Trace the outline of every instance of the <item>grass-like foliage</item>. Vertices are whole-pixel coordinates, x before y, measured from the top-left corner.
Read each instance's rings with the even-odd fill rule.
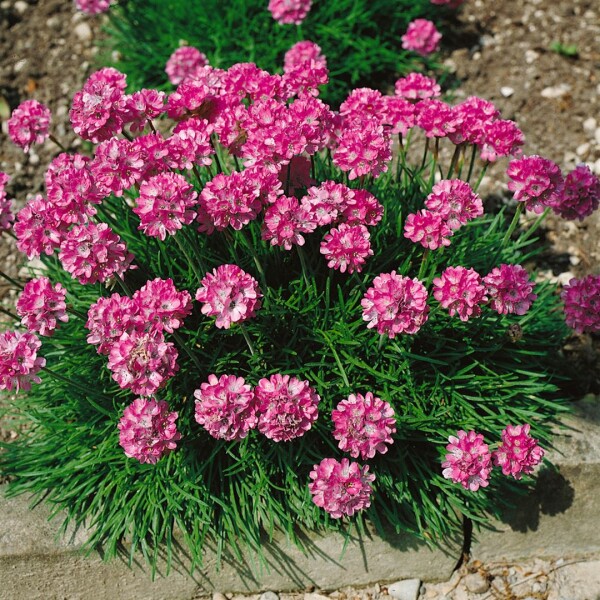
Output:
[[[107,27],[109,48],[117,51],[119,57],[114,66],[127,74],[131,88],[152,87],[170,89],[165,71],[165,65],[170,55],[183,43],[196,47],[207,56],[212,66],[226,69],[235,63],[249,61],[270,72],[281,72],[284,53],[299,40],[310,40],[320,45],[328,60],[330,84],[322,97],[336,107],[351,88],[362,86],[381,88],[398,76],[427,65],[432,66],[432,62],[402,48],[401,39],[410,21],[419,18],[438,20],[444,9],[425,0],[316,0],[301,26],[278,24],[267,9],[268,0],[233,0],[225,3],[218,0],[207,0],[192,7],[187,0],[128,0],[111,8]]]

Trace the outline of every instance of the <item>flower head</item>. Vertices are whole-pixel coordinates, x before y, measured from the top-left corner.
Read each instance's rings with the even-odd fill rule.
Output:
[[[275,20],[281,24],[292,24],[299,25],[305,18],[310,10],[312,4],[312,0],[269,0],[268,8]]]
[[[404,236],[414,242],[419,243],[426,249],[434,250],[442,246],[449,246],[451,242],[449,238],[453,232],[444,219],[440,214],[423,209],[417,212],[409,214],[406,219],[404,229]]]
[[[342,458],[340,462],[332,458],[325,458],[319,464],[314,466],[309,475],[313,481],[309,484],[309,489],[313,497],[313,502],[318,506],[324,509],[332,518],[340,518],[344,516],[350,516],[370,506],[372,490],[371,485],[375,478],[375,474],[370,474],[368,465],[361,467],[357,462],[351,462],[346,458]]]
[[[299,66],[305,63],[312,61],[325,68],[327,67],[326,57],[321,52],[321,48],[315,43],[309,40],[305,40],[296,43],[284,54],[284,64],[283,68],[285,73],[293,72]]]
[[[533,468],[541,462],[545,451],[539,446],[537,440],[529,435],[530,427],[529,423],[523,425],[508,425],[502,432],[501,436],[502,440],[502,444],[492,454],[493,464],[501,467],[504,475],[511,476],[518,480],[524,474],[532,474]]]
[[[9,176],[5,173],[0,171],[0,232],[9,230],[14,220],[13,207],[13,201],[7,198],[5,187],[9,180]]]
[[[365,396],[361,394],[351,394],[347,399],[340,402],[332,412],[332,419],[334,427],[333,437],[339,441],[339,448],[344,451],[349,452],[352,457],[356,458],[360,456],[362,459],[373,458],[377,452],[386,453],[388,449],[388,445],[393,443],[392,435],[396,432],[394,411],[390,404],[374,396],[371,392],[367,392]]]
[[[468,183],[457,179],[452,180],[443,180],[434,185],[425,202],[425,206],[431,211],[439,215],[447,224],[451,230],[456,230],[469,221],[483,215],[483,206],[481,198],[472,189]]]
[[[514,121],[506,120],[495,120],[485,124],[483,138],[481,142],[481,159],[491,162],[495,162],[498,158],[511,155],[517,157],[521,155],[521,147],[524,143],[524,137],[523,133]]]
[[[400,276],[393,271],[389,273],[382,273],[374,279],[373,286],[369,288],[361,302],[363,309],[363,320],[368,321],[368,328],[376,327],[379,334],[387,334],[389,338],[393,338],[400,333],[415,334],[427,320],[429,309],[426,302],[427,298],[427,291],[425,287],[418,279]]]
[[[486,287],[486,292],[490,298],[490,307],[500,314],[511,314],[523,315],[528,311],[532,303],[537,297],[533,292],[533,285],[526,270],[520,265],[501,264],[482,279]]]
[[[439,43],[442,36],[436,28],[433,22],[425,19],[416,19],[409,24],[406,32],[402,37],[402,47],[407,50],[412,50],[423,56],[426,56],[439,49]]]
[[[572,278],[567,285],[565,285],[561,294],[564,305],[564,311],[567,325],[579,333],[589,332],[593,333],[600,332],[600,275],[589,275],[581,279]]]
[[[137,306],[135,311],[136,319],[144,323],[146,328],[150,327],[155,331],[166,331],[170,333],[182,326],[184,319],[192,312],[192,302],[190,294],[186,290],[178,292],[171,278],[165,280],[157,278],[148,282],[141,288],[134,293],[132,299]]]
[[[202,313],[209,316],[217,316],[215,323],[217,328],[230,328],[233,323],[244,321],[255,316],[255,311],[260,308],[262,295],[255,279],[236,265],[226,264],[218,267],[204,277],[201,282],[201,286],[196,293],[196,300],[203,303]]]
[[[309,382],[285,375],[275,374],[270,377],[261,379],[254,390],[257,405],[258,417],[258,429],[262,434],[276,442],[289,441],[305,434],[316,420],[318,416],[318,404],[321,398],[310,386]]]
[[[395,83],[395,95],[408,100],[416,101],[431,98],[435,98],[441,95],[441,87],[434,79],[421,74],[422,73],[413,72],[399,79]]]
[[[455,132],[460,128],[462,118],[454,108],[439,100],[427,98],[419,102],[416,106],[416,116],[415,120],[417,125],[424,130],[426,137],[431,138],[439,138],[446,137]]]
[[[202,383],[200,389],[196,389],[194,393],[195,400],[195,420],[205,428],[210,435],[218,439],[230,440],[239,440],[245,438],[250,430],[256,427],[257,422],[256,409],[256,402],[250,385],[246,384],[244,378],[231,375],[222,375],[218,380],[215,374],[210,374],[207,382]]]
[[[34,332],[44,336],[52,335],[57,326],[57,321],[68,322],[68,317],[66,310],[66,290],[59,282],[53,286],[48,277],[42,277],[29,281],[25,286],[16,304],[17,314],[22,317],[21,324],[25,326],[30,332]]]
[[[92,15],[100,14],[107,11],[109,8],[112,0],[75,0],[75,4],[77,9],[87,14]]]
[[[594,212],[600,204],[600,178],[592,173],[588,165],[580,164],[566,176],[563,190],[559,197],[558,203],[552,206],[552,210],[561,217],[570,220],[577,220],[581,221]]]
[[[8,123],[8,132],[9,136],[13,142],[27,152],[33,144],[42,144],[49,136],[49,129],[51,117],[50,109],[41,103],[33,99],[24,101],[13,111]]]
[[[306,242],[302,234],[312,232],[316,227],[316,222],[312,220],[310,213],[295,197],[280,195],[270,207],[265,211],[262,232],[262,239],[269,241],[271,245],[283,246],[286,250],[290,250],[295,245],[302,246]]]
[[[136,459],[141,463],[155,464],[161,457],[169,453],[177,447],[176,442],[181,439],[181,434],[177,432],[176,423],[178,412],[169,412],[169,407],[166,401],[159,401],[149,398],[137,398],[133,403],[126,407],[118,424],[119,434],[119,442],[127,457]]]
[[[355,271],[360,272],[365,262],[366,258],[373,255],[373,251],[370,244],[370,235],[368,229],[363,225],[349,225],[345,223],[341,223],[337,228],[332,228],[325,236],[321,244],[320,251],[328,262],[328,266],[334,269],[338,269],[343,273],[347,271],[352,274]]]
[[[205,54],[201,52],[196,48],[191,46],[182,46],[173,52],[166,63],[165,70],[171,83],[178,86],[185,78],[194,78],[201,68],[208,65],[208,60]]]
[[[30,391],[32,383],[40,383],[40,379],[37,374],[41,368],[45,366],[46,362],[45,358],[38,357],[37,353],[41,346],[41,342],[35,334],[28,332],[9,331],[0,333],[0,390],[17,391],[21,390]]]
[[[445,455],[446,459],[442,464],[444,477],[462,485],[467,490],[476,491],[481,487],[486,487],[490,484],[488,480],[492,468],[491,461],[491,454],[488,446],[484,441],[483,435],[479,434],[474,431],[465,432],[464,430],[458,430],[457,436],[449,436],[449,443],[446,447],[449,453]]]
[[[439,278],[433,279],[434,291],[434,296],[440,303],[442,307],[448,309],[450,316],[458,315],[462,321],[466,321],[471,317],[478,317],[481,313],[480,305],[487,301],[486,290],[478,273],[472,269],[459,266],[457,267],[447,267]]]

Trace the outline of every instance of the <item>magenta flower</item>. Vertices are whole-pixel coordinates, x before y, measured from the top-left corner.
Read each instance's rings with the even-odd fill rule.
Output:
[[[462,117],[456,112],[454,108],[439,100],[433,99],[423,99],[416,106],[416,125],[424,130],[426,137],[431,138],[439,138],[446,137],[460,129]]]
[[[148,282],[140,289],[135,292],[132,298],[137,306],[135,312],[136,320],[144,324],[146,328],[151,327],[152,331],[166,331],[171,333],[182,326],[184,319],[192,312],[192,302],[190,294],[186,290],[178,292],[171,278],[165,280],[157,278]]]
[[[222,375],[218,380],[215,374],[210,374],[207,383],[202,383],[200,389],[194,390],[195,404],[195,420],[205,428],[210,435],[218,439],[230,440],[240,440],[246,437],[249,431],[257,426],[256,402],[250,385],[246,384],[244,378],[231,375]]]
[[[303,234],[313,232],[317,224],[312,220],[309,212],[299,202],[295,197],[282,195],[277,197],[274,203],[265,210],[262,231],[262,240],[270,241],[271,245],[283,246],[287,250],[291,250],[293,245],[303,246],[305,242]]]
[[[131,266],[133,255],[128,252],[126,247],[119,236],[114,233],[106,223],[95,224],[90,222],[85,225],[76,226],[66,234],[60,246],[59,258],[64,269],[82,284],[104,283],[108,279],[114,276],[121,277]]]
[[[339,441],[339,448],[344,451],[349,452],[352,457],[356,458],[360,456],[362,459],[373,458],[377,452],[383,454],[387,452],[389,444],[393,443],[392,436],[396,431],[394,411],[390,404],[374,396],[371,392],[367,392],[365,396],[358,394],[351,394],[347,399],[340,402],[332,412],[332,420],[334,424],[333,437]]]
[[[589,332],[594,333],[600,332],[600,275],[589,275],[581,279],[572,278],[567,286],[566,284],[561,293],[561,297],[563,301],[565,317],[567,325],[579,333]]]
[[[577,220],[581,221],[598,209],[600,202],[600,178],[592,173],[588,165],[580,164],[566,176],[563,190],[559,197],[558,203],[552,206],[552,210],[561,217],[570,220]]]
[[[41,346],[41,342],[35,334],[27,332],[23,333],[16,331],[6,331],[0,334],[0,390],[17,391],[21,390],[30,391],[32,383],[41,383],[37,372],[47,364],[45,358],[36,356]]]
[[[454,113],[459,121],[459,126],[455,132],[449,134],[448,138],[456,145],[463,143],[477,144],[478,145],[482,144],[486,136],[487,129],[500,114],[494,104],[481,98],[475,96],[471,96],[459,104],[454,107]]]
[[[178,371],[179,367],[176,361],[178,353],[172,342],[165,342],[162,332],[142,333],[134,330],[130,333],[124,333],[112,346],[109,353],[108,367],[112,372],[112,376],[122,389],[130,389],[135,395],[149,396],[165,385],[168,379]]]
[[[119,442],[127,457],[136,459],[141,463],[155,464],[161,457],[169,453],[177,447],[176,442],[181,439],[181,434],[177,432],[176,423],[178,412],[169,412],[169,407],[166,401],[159,401],[149,398],[137,398],[125,409],[117,426],[119,430]]]
[[[164,92],[153,89],[142,89],[129,96],[123,98],[124,105],[122,115],[124,124],[129,124],[131,132],[139,132],[143,131],[149,121],[161,115],[165,110],[165,101],[166,95]]]
[[[339,113],[344,117],[351,119],[358,118],[360,121],[366,117],[374,117],[379,119],[384,107],[383,95],[377,90],[369,88],[356,88],[350,92],[348,96],[340,106]]]
[[[442,246],[449,246],[451,242],[449,238],[453,232],[444,219],[438,213],[429,211],[424,209],[408,215],[405,222],[404,229],[404,236],[415,243],[420,243],[423,247],[431,250],[435,250]]]
[[[269,0],[268,8],[271,13],[273,18],[280,24],[291,24],[300,25],[307,15],[310,10],[312,4],[312,0]]]
[[[193,169],[194,165],[201,166],[207,166],[213,164],[210,156],[214,154],[210,137],[213,132],[214,128],[206,119],[190,118],[178,124],[175,128],[172,136],[166,141],[167,155],[167,162],[170,167],[175,169],[188,170]]]
[[[109,8],[112,0],[75,0],[75,4],[77,9],[89,15],[93,15],[100,14],[107,11]]]
[[[413,72],[399,79],[395,83],[395,95],[408,100],[416,101],[426,99],[439,97],[441,94],[441,88],[438,83],[434,79],[421,74],[422,73]]]
[[[296,63],[288,61],[288,54],[286,54],[286,66],[284,66],[284,74],[282,78],[282,88],[285,88],[281,95],[303,97],[315,97],[319,95],[319,87],[328,83],[329,75],[325,57],[321,55],[302,61],[300,56],[294,56],[294,60],[301,61]]]
[[[517,124],[509,120],[495,120],[485,125],[483,139],[481,143],[481,159],[491,162],[495,162],[498,158],[511,155],[515,157],[519,157],[521,153],[521,147],[524,143],[524,136]]]
[[[202,119],[207,119],[210,123],[216,115],[218,103],[217,104],[216,90],[211,89],[206,84],[199,80],[193,79],[186,79],[178,85],[177,89],[168,96],[167,105],[167,113],[170,118],[176,120],[183,120],[194,117]]]
[[[409,24],[406,32],[402,37],[402,47],[407,50],[412,50],[423,56],[426,56],[439,49],[439,43],[442,36],[436,28],[433,22],[425,19],[416,19]]]
[[[545,451],[538,445],[538,441],[529,435],[530,427],[529,423],[522,425],[509,425],[501,432],[502,444],[492,454],[493,464],[501,467],[504,475],[511,476],[518,480],[521,479],[522,473],[531,474],[535,466],[541,463]]]
[[[368,229],[363,225],[349,225],[345,223],[341,223],[337,228],[333,228],[325,235],[320,247],[320,253],[324,255],[328,263],[328,268],[338,269],[343,273],[347,271],[350,273],[361,271],[367,257],[374,255],[370,243],[370,235]]]
[[[255,316],[256,311],[260,308],[262,294],[255,279],[236,265],[230,264],[225,264],[213,270],[212,274],[208,272],[201,282],[201,286],[196,292],[196,300],[203,303],[202,313],[209,316],[216,316],[215,327],[229,329],[233,323],[242,322]]]
[[[439,278],[433,280],[434,291],[433,295],[443,308],[448,309],[450,316],[458,315],[462,321],[466,321],[471,317],[478,317],[481,313],[481,305],[487,301],[486,290],[478,273],[472,269],[460,266],[456,267],[447,267]]]
[[[448,453],[445,460],[442,464],[444,477],[462,485],[466,489],[475,492],[481,487],[486,487],[490,484],[488,480],[492,468],[491,461],[492,457],[488,446],[484,441],[483,435],[479,434],[474,431],[465,432],[464,430],[458,430],[457,436],[449,436],[450,444],[446,446]]]
[[[383,216],[384,208],[374,196],[366,190],[362,189],[350,190],[350,194],[346,204],[343,208],[341,220],[350,225],[359,225],[374,226],[382,220]]]
[[[133,211],[140,219],[140,224],[138,228],[151,237],[156,237],[164,241],[167,235],[173,235],[185,225],[192,223],[196,216],[197,193],[194,189],[182,175],[170,172],[156,175],[143,182],[140,187],[139,196]]]
[[[405,136],[411,128],[415,127],[415,105],[404,98],[397,96],[383,96],[382,101],[382,118],[384,125],[389,126],[391,134],[400,134]]]
[[[333,181],[324,181],[318,186],[311,187],[307,190],[307,194],[301,201],[302,206],[308,214],[311,220],[319,226],[329,225],[337,220],[342,212],[351,203],[354,193],[358,190],[352,190],[343,184],[337,183]]]
[[[340,518],[344,516],[350,516],[370,506],[372,490],[371,484],[375,479],[375,475],[369,473],[369,465],[362,467],[356,462],[351,462],[346,458],[342,458],[340,462],[332,458],[325,458],[319,464],[314,466],[309,475],[313,481],[309,484],[309,489],[313,497],[313,502],[318,506],[324,509],[332,518]]]
[[[10,230],[15,218],[13,212],[13,201],[7,198],[5,187],[9,180],[9,176],[5,173],[0,171],[0,232]]]
[[[315,43],[309,40],[305,40],[296,43],[285,53],[283,69],[285,73],[293,72],[296,68],[308,62],[314,61],[319,67],[327,68],[327,63],[326,58],[321,52],[321,48]]]
[[[51,116],[50,108],[41,103],[33,99],[24,101],[13,111],[8,123],[8,132],[9,136],[13,142],[27,153],[33,144],[42,144],[49,136],[49,131]]]
[[[113,194],[119,197],[123,195],[124,190],[128,189],[135,184],[140,182],[147,166],[144,159],[140,145],[125,139],[111,138],[99,144],[95,150],[95,156],[89,166],[97,188],[104,197]]]
[[[363,320],[368,321],[368,328],[376,327],[379,334],[387,334],[391,340],[399,333],[415,334],[428,319],[427,292],[426,288],[418,279],[400,276],[393,271],[389,273],[382,273],[374,279],[373,286],[369,288],[361,302],[363,309]]]
[[[468,183],[457,179],[452,180],[442,180],[433,186],[432,191],[428,196],[425,202],[425,206],[431,211],[439,215],[447,224],[451,230],[457,230],[463,225],[477,217],[483,215],[483,206],[481,198],[474,192]]]
[[[559,204],[564,182],[560,169],[553,161],[536,155],[532,155],[513,160],[509,163],[507,174],[510,179],[507,185],[508,189],[514,193],[514,199],[524,203],[526,209],[538,214],[542,213],[547,206],[554,206]]]
[[[533,292],[533,285],[526,270],[520,265],[501,264],[482,279],[486,287],[486,292],[490,298],[490,307],[500,314],[511,314],[524,315],[529,309],[532,303],[537,297]]]
[[[53,286],[50,280],[46,277],[30,280],[25,286],[16,304],[17,314],[22,317],[21,324],[33,333],[38,333],[43,336],[51,336],[57,326],[57,321],[65,322],[69,320],[66,310],[66,290],[59,282]]]
[[[179,85],[185,78],[193,78],[200,68],[208,65],[208,60],[205,54],[201,52],[196,48],[191,46],[182,46],[173,52],[166,63],[165,70],[168,76],[170,82],[174,85]]]
[[[268,438],[276,442],[287,441],[303,436],[311,427],[318,417],[318,404],[321,397],[310,387],[309,382],[285,375],[275,374],[268,379],[262,378],[254,390],[257,405],[258,417],[258,430]]]

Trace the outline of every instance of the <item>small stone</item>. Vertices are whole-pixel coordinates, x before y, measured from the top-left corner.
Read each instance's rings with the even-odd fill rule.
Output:
[[[464,582],[466,587],[469,592],[476,594],[481,594],[486,592],[489,588],[489,581],[481,573],[476,572],[468,574],[464,579]]]
[[[40,162],[40,158],[35,152],[31,151],[29,153],[29,164],[34,165],[34,166],[39,164]]]
[[[507,86],[500,87],[500,91],[502,96],[507,98],[513,95],[515,90],[511,87]]]
[[[58,28],[61,24],[61,20],[59,16],[55,15],[50,17],[46,20],[46,24],[49,29],[53,29]]]
[[[595,132],[594,136],[597,143],[600,144],[600,128],[597,128],[595,131]]]
[[[539,57],[539,53],[533,50],[529,49],[525,51],[525,60],[527,64],[532,64]]]
[[[586,142],[580,145],[576,148],[576,154],[581,157],[585,157],[589,152],[590,148],[590,144]]]
[[[313,593],[305,593],[304,596],[304,600],[329,600],[328,597],[315,592],[311,592]]]
[[[14,3],[14,8],[17,13],[22,14],[26,12],[28,8],[28,3],[22,0],[16,0],[18,1]]]
[[[226,596],[223,594],[218,592],[214,592],[212,596],[212,600],[227,600]]]
[[[560,98],[561,97],[571,90],[571,85],[563,83],[556,86],[552,86],[544,88],[541,93],[542,97],[552,99]]]
[[[83,41],[88,41],[92,39],[92,32],[91,28],[87,22],[81,22],[76,25],[73,31],[78,38]]]
[[[566,272],[561,273],[557,276],[557,280],[559,284],[563,286],[568,284],[572,278],[573,279],[575,277],[574,273],[568,271]],[[510,577],[509,579],[510,583],[516,583],[516,575],[515,577],[515,581],[510,581]]]
[[[13,69],[14,73],[18,73],[22,71],[25,67],[27,63],[27,59],[24,58],[19,60],[14,64]]]
[[[591,167],[591,168],[595,174],[600,175],[600,159],[598,159]]]
[[[279,595],[272,591],[269,591],[262,593],[259,598],[259,600],[279,600]]]
[[[597,128],[597,122],[595,118],[591,117],[589,117],[583,121],[583,131],[589,134],[594,134]]]
[[[388,594],[395,600],[416,600],[419,594],[421,583],[420,579],[407,579],[405,580],[398,581],[388,586]]]

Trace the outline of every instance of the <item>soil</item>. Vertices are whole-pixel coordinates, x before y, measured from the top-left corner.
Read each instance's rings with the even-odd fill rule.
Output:
[[[556,161],[565,171],[584,161],[600,176],[600,6],[596,0],[467,0],[460,11],[449,20],[441,56],[457,83],[454,93],[457,101],[470,95],[478,95],[494,102],[505,118],[515,120],[526,134],[525,153],[542,155]],[[70,149],[76,149],[80,143],[69,130],[68,110],[72,96],[93,69],[96,52],[94,44],[100,37],[103,17],[88,17],[76,12],[72,0],[0,0],[0,119],[3,125],[0,140],[0,170],[12,176],[7,191],[21,206],[29,196],[43,191],[43,173],[48,163],[59,151],[50,141],[26,155],[6,137],[6,114],[27,98],[36,98],[52,109],[54,134]],[[600,210],[581,223],[549,218],[542,232],[550,246],[537,265],[540,276],[566,283],[572,277],[600,273]],[[565,356],[581,376],[579,393],[600,392],[600,337],[574,334],[565,347]],[[504,164],[496,164],[483,181],[481,193],[502,202],[509,201],[510,195],[505,188]],[[0,268],[17,277],[21,261],[11,238],[4,236],[0,240]],[[1,440],[9,440],[17,436],[17,429],[6,422],[0,429]],[[0,299],[9,307],[14,297],[8,296],[8,287],[0,280]],[[535,598],[548,597],[543,592]]]

